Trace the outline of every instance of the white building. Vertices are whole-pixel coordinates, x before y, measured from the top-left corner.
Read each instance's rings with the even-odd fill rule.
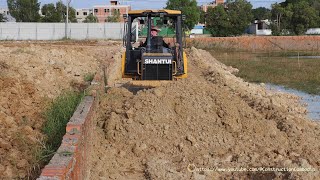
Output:
[[[0,13],[6,16],[9,15],[9,9],[7,8],[0,8]]]
[[[190,33],[193,34],[203,34],[204,32],[204,26],[205,28],[204,24],[197,24],[199,25],[195,25],[193,29],[192,29]]]
[[[78,22],[78,23],[82,23],[86,18],[88,16],[91,14],[93,14],[93,9],[86,8],[84,9],[76,9],[76,18]]]
[[[320,28],[310,28],[310,30],[309,28],[305,34],[308,35],[319,35],[320,33]]]
[[[15,18],[14,18],[10,15],[9,10],[8,8],[0,8],[0,13],[4,15],[3,16],[7,19],[7,22],[15,22],[16,21]]]
[[[249,34],[253,34],[259,36],[268,36],[272,35],[272,32],[270,26],[271,22],[267,19],[265,20],[255,20],[249,27]]]

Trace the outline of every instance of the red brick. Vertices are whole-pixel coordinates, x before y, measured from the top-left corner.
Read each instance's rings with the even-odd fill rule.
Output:
[[[66,132],[69,134],[71,134],[75,132],[77,133],[81,133],[82,127],[84,125],[80,124],[68,123],[66,128]]]
[[[66,134],[63,138],[62,145],[60,146],[77,146],[79,145],[81,140],[81,136],[79,135],[70,135]]]
[[[86,152],[90,143],[92,136],[90,132],[94,126],[93,125],[93,120],[95,113],[94,109],[97,105],[97,99],[92,100],[85,102],[86,108],[90,108],[85,117],[81,116],[75,112],[73,118],[81,117],[85,121],[73,121],[68,123],[66,129],[67,133],[64,135],[62,143],[58,151],[55,155],[50,162],[42,171],[41,177],[58,177],[58,179],[71,179],[73,180],[84,179],[86,174],[86,170],[87,152]],[[70,156],[63,156],[59,154],[65,151],[71,152]]]
[[[59,166],[61,167],[48,167],[46,166],[43,170],[41,176],[52,177],[57,177],[62,180],[66,178],[67,167]]]

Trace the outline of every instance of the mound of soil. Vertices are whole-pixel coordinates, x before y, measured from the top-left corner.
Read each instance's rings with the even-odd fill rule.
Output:
[[[320,38],[319,36],[242,36],[238,37],[213,37],[197,38],[193,38],[187,39],[187,44],[191,46],[195,46],[199,48],[213,49],[217,49],[217,48],[238,50],[247,51],[307,51],[312,51],[312,52],[320,50],[320,46],[319,42]]]
[[[44,121],[42,114],[47,104],[64,91],[73,90],[81,90],[85,87],[84,76],[98,71],[99,66],[102,61],[110,60],[113,52],[119,49],[119,43],[105,42],[94,42],[81,44],[77,42],[71,42],[65,45],[61,41],[60,43],[40,42],[29,43],[23,42],[6,42],[0,44],[0,146],[0,178],[8,179],[27,178],[28,174],[36,165],[35,158],[39,153],[39,146],[41,146],[44,137],[41,133],[41,128]]]
[[[286,179],[294,179],[298,178],[313,179],[320,176],[319,172],[220,172],[216,169],[209,171],[200,168],[253,168],[266,167],[289,168],[300,167],[312,170],[320,168],[320,143],[318,139],[320,132],[320,125],[305,118],[306,109],[298,103],[298,98],[292,95],[267,92],[263,86],[248,83],[233,75],[237,70],[231,67],[227,67],[216,60],[206,51],[191,48],[188,52],[189,62],[189,78],[171,82],[156,88],[140,90],[136,93],[130,88],[119,87],[110,89],[107,95],[102,98],[100,104],[100,112],[90,155],[92,159],[88,170],[90,179],[210,179],[238,177],[246,179],[250,178],[257,179],[269,178]]]

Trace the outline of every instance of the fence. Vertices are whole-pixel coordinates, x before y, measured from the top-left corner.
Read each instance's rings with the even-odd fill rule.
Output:
[[[63,39],[66,34],[65,23],[0,23],[0,40],[56,40]],[[122,39],[123,35],[123,31],[124,25],[123,23],[69,23],[68,27],[68,38],[78,40],[95,39]]]

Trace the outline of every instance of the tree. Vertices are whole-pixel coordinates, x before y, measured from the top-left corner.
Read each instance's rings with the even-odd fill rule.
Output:
[[[62,15],[58,13],[58,12],[54,4],[52,3],[48,4],[46,4],[42,7],[41,11],[43,16],[41,19],[42,22],[62,22]]]
[[[38,3],[38,0],[7,0],[7,4],[11,15],[15,18],[17,22],[38,22],[40,19],[39,11],[40,9],[40,3]]]
[[[285,3],[279,3],[281,4],[276,3],[272,5],[272,19],[273,21],[271,25],[272,33],[274,35],[279,35],[283,34],[284,30],[290,31],[289,30],[290,23],[292,16],[292,4],[290,4],[285,7],[284,6]]]
[[[87,16],[83,22],[86,23],[97,23],[98,22],[98,18],[95,16],[91,14]]]
[[[253,18],[252,10],[252,6],[250,2],[248,2],[245,0],[234,0],[234,1],[228,4],[227,3],[227,8],[228,16],[232,25],[231,34],[232,35],[241,35],[247,29],[251,22]]]
[[[200,11],[197,5],[197,4],[196,0],[168,0],[166,4],[166,9],[179,10],[186,16],[186,20],[184,22],[186,28],[191,29],[195,26],[194,25],[198,23],[200,19]]]
[[[7,19],[1,12],[0,14],[0,22],[6,22],[7,20]]]
[[[320,16],[319,18],[320,10],[320,0],[287,0],[281,3],[276,3],[272,5],[272,31],[274,35],[282,35],[286,31],[292,34],[300,35],[305,33],[307,29],[319,27],[320,23]]]
[[[258,7],[260,8],[253,9],[252,12],[253,16],[253,20],[260,20],[271,19],[271,10],[264,7]]]
[[[67,9],[66,5],[65,5],[61,2],[60,1],[56,3],[56,7],[57,11],[62,18],[63,20],[61,21],[65,22]],[[70,22],[77,22],[76,15],[76,11],[73,7],[69,7],[69,18],[68,18]]]
[[[225,9],[224,5],[218,5],[217,7],[213,8],[209,8],[207,14],[207,29],[211,32],[213,36],[235,36],[243,34],[250,24],[253,18],[252,9],[252,5],[248,2],[245,0],[228,0],[227,2],[227,6]]]
[[[319,0],[315,0],[311,2],[310,1],[310,5],[316,9],[318,11],[320,11],[320,1]]]
[[[319,16],[319,12],[317,12],[315,8],[311,7],[306,1],[301,1],[293,5],[293,13],[291,21],[291,28],[295,34],[299,35],[303,34],[310,28],[315,28],[319,26],[320,19]]]
[[[207,15],[207,22],[206,26],[213,36],[223,36],[221,37],[227,36],[231,34],[230,31],[232,27],[231,22],[229,19],[227,12],[225,10],[223,5],[218,5],[217,7],[213,8],[208,8]]]
[[[108,16],[107,18],[107,22],[120,22],[120,12],[118,10],[114,9],[113,11],[113,15],[112,16]]]
[[[226,9],[223,5],[219,5],[213,9],[211,8],[210,7],[207,13],[207,27],[214,37],[215,36],[235,36],[243,34],[250,24],[252,19],[253,19],[252,11],[252,5],[248,2],[245,0],[229,0]]]
[[[206,12],[201,9],[200,12],[200,17],[199,22],[205,24],[206,22]]]
[[[55,5],[52,3],[43,5],[41,12],[42,12],[43,16],[41,19],[42,22],[65,22],[66,16],[67,7],[63,3],[59,1]],[[76,11],[74,8],[70,7],[69,8],[69,18],[68,18],[70,22],[77,22],[76,15]]]

